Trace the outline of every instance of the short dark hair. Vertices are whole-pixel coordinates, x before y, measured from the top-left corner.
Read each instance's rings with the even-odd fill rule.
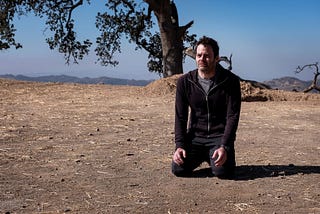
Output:
[[[203,45],[207,45],[211,46],[214,53],[214,57],[219,56],[219,46],[217,41],[211,38],[204,36],[201,38],[200,38],[196,45],[196,49],[198,46],[198,45],[202,44]]]

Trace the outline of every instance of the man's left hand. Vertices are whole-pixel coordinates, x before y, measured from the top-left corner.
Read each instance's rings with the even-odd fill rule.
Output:
[[[216,150],[214,152],[212,156],[213,159],[216,159],[214,163],[216,164],[214,165],[218,167],[221,166],[226,162],[227,158],[227,154],[226,150],[222,147],[221,147]]]

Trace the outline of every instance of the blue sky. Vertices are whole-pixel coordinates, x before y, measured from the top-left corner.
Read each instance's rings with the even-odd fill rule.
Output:
[[[320,1],[316,0],[199,0],[175,0],[178,9],[180,26],[194,19],[194,24],[189,31],[198,35],[198,38],[205,35],[216,39],[220,46],[220,55],[228,56],[233,53],[233,72],[245,79],[250,79],[260,81],[269,80],[286,76],[292,76],[305,80],[310,80],[314,77],[311,70],[304,71],[300,74],[294,74],[296,66],[320,62],[320,30],[319,26],[320,16]],[[16,19],[15,24],[17,28],[16,40],[23,44],[23,49],[12,49],[0,52],[0,74],[21,74],[33,76],[56,74],[62,74],[82,77],[87,76],[91,77],[104,76],[134,79],[156,79],[160,76],[147,70],[147,54],[144,50],[136,51],[133,44],[124,43],[121,54],[116,56],[120,63],[117,67],[103,67],[95,63],[96,58],[93,52],[77,65],[66,65],[63,56],[56,51],[50,50],[45,42],[46,35],[51,35],[45,30],[44,20],[30,16]],[[103,1],[93,0],[91,5],[78,10],[76,16],[76,23],[78,30],[78,36],[83,39],[89,37],[94,41],[99,32],[94,28],[95,14],[98,10],[103,11]],[[195,62],[188,57],[184,65],[184,72],[195,68]]]

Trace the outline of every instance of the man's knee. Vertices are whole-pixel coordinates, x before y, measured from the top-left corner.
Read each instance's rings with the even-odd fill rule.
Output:
[[[191,172],[190,171],[185,169],[184,167],[173,162],[172,163],[172,172],[175,176],[180,177],[186,177],[190,176]]]
[[[228,179],[233,178],[234,174],[234,170],[236,168],[232,166],[227,167],[224,166],[220,167],[214,167],[210,168],[212,169],[212,174],[217,177],[221,179]]]

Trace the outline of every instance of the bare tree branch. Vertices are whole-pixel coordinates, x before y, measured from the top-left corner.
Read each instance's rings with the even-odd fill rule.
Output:
[[[317,61],[316,63],[308,64],[301,67],[302,66],[298,66],[296,69],[295,73],[300,73],[307,68],[316,70],[314,72],[314,76],[313,80],[311,84],[308,88],[304,89],[303,92],[306,93],[312,91],[313,89],[318,91],[320,94],[320,86],[317,86],[317,81],[320,74],[319,71],[319,64]]]

